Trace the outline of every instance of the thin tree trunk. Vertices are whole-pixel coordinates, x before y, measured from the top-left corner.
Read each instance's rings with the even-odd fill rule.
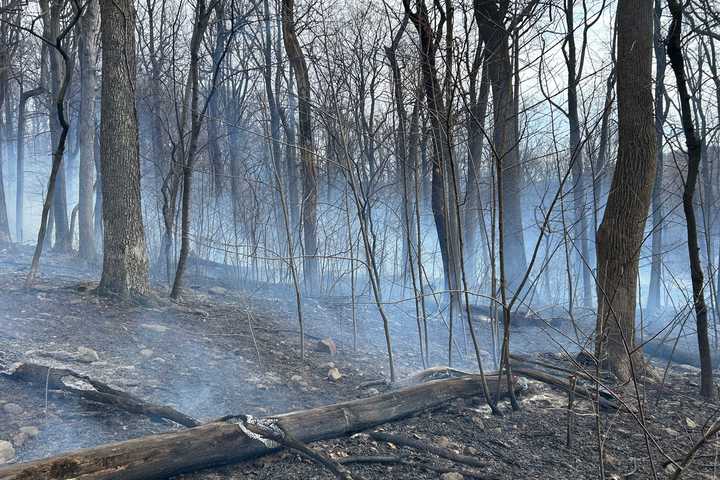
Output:
[[[683,4],[675,0],[667,0],[672,19],[668,34],[667,47],[667,54],[674,72],[681,106],[681,117],[688,153],[688,169],[683,192],[683,207],[686,219],[689,255],[697,329],[698,347],[701,369],[701,380],[700,395],[709,399],[714,397],[714,390],[708,330],[707,309],[704,297],[704,281],[697,230],[697,224],[693,201],[700,167],[702,144],[696,133],[692,115],[682,48],[682,36]]]
[[[79,179],[79,209],[78,213],[79,229],[79,254],[81,258],[92,262],[96,261],[97,253],[93,220],[93,212],[95,169],[95,161],[94,157],[96,128],[95,97],[97,78],[96,74],[97,52],[96,38],[99,27],[98,5],[97,0],[92,0],[87,5],[80,23],[81,33],[79,40],[80,83],[81,89],[79,128],[80,154]]]
[[[647,310],[649,315],[653,315],[661,308],[663,233],[663,178],[664,164],[663,145],[664,141],[663,128],[665,117],[664,96],[665,88],[664,84],[666,65],[666,58],[661,26],[662,12],[662,0],[654,0],[654,17],[655,21],[654,32],[654,47],[656,63],[655,88],[655,119],[656,141],[656,168],[655,185],[652,197],[652,243],[650,283],[648,291]]]

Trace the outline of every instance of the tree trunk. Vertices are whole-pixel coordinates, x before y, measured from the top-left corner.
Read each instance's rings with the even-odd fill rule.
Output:
[[[101,178],[103,197],[103,221],[104,225],[103,244],[103,268],[100,286],[102,291],[123,296],[144,295],[148,292],[148,262],[142,217],[137,113],[135,106],[136,65],[135,46],[135,28],[136,14],[134,3],[129,0],[101,0],[100,5],[101,20],[102,58],[101,128],[100,136],[101,154]]]
[[[663,221],[663,176],[664,166],[663,145],[664,141],[663,128],[665,117],[664,97],[665,89],[664,83],[666,66],[666,58],[661,26],[662,14],[662,0],[654,0],[654,47],[656,63],[655,88],[655,119],[656,141],[656,167],[655,186],[652,197],[652,238],[651,271],[647,303],[647,310],[649,315],[653,315],[661,308],[662,288],[662,274],[663,230],[664,226]]]
[[[316,229],[317,225],[317,182],[316,161],[314,157],[311,118],[310,82],[306,60],[297,37],[294,13],[294,0],[282,0],[282,26],[285,49],[297,80],[299,120],[299,146],[303,177],[302,223],[304,247],[304,258],[303,262],[305,285],[308,290],[313,291],[319,288],[317,249]]]
[[[681,108],[681,117],[688,153],[688,169],[683,192],[683,207],[686,219],[690,265],[697,330],[698,346],[701,368],[701,383],[700,392],[703,397],[710,399],[714,396],[712,365],[708,333],[707,309],[704,297],[704,281],[697,230],[697,224],[693,200],[700,168],[702,143],[696,132],[692,116],[692,112],[682,49],[682,36],[683,4],[675,0],[667,0],[672,17],[672,21],[669,28],[667,44],[667,54],[675,76]]]
[[[25,165],[24,150],[25,144],[24,139],[25,133],[26,111],[27,102],[32,98],[39,95],[43,92],[42,88],[36,88],[32,90],[21,92],[19,102],[17,120],[16,161],[16,242],[23,242],[24,200],[24,181]]]
[[[617,162],[602,222],[597,235],[598,295],[598,310],[596,332],[596,356],[624,382],[633,376],[636,361],[642,358],[639,350],[629,358],[635,344],[635,314],[639,257],[655,174],[655,132],[653,112],[652,81],[652,41],[653,25],[652,0],[620,0],[617,11],[618,50],[617,79],[619,133],[619,146]]]
[[[3,144],[5,139],[4,130],[0,132],[0,245],[11,243],[11,239],[6,204],[3,171]],[[6,65],[4,55],[0,53],[0,110],[1,110],[5,100],[9,86],[7,79],[7,73],[9,69]]]
[[[567,0],[566,6],[567,46],[566,61],[568,81],[568,107],[570,146],[570,157],[573,186],[573,197],[575,218],[573,226],[574,236],[574,241],[580,245],[579,255],[576,255],[577,263],[581,271],[583,300],[583,307],[592,308],[592,290],[593,282],[590,267],[589,243],[587,234],[588,224],[585,209],[585,186],[583,148],[581,141],[581,129],[578,108],[578,85],[581,74],[578,70],[578,63],[575,39],[574,10],[574,0]]]
[[[503,244],[506,275],[506,286],[511,297],[515,293],[527,269],[527,261],[524,238],[522,206],[522,170],[519,154],[518,116],[513,90],[513,70],[510,58],[509,37],[503,16],[496,4],[487,0],[475,0],[475,15],[486,50],[486,61],[493,99],[494,128],[493,137],[495,160],[500,166],[498,173],[502,183],[502,208],[499,212],[503,230],[500,240]]]
[[[94,184],[95,176],[95,161],[94,157],[96,129],[95,98],[97,78],[96,74],[97,52],[96,38],[99,26],[98,5],[97,0],[91,0],[87,5],[80,23],[81,34],[79,38],[80,87],[79,150],[80,155],[79,176],[79,209],[78,213],[79,227],[79,254],[81,258],[92,262],[96,260],[97,255],[93,217]]]

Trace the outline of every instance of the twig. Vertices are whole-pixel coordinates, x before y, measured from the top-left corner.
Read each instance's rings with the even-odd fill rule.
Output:
[[[440,447],[436,445],[402,436],[375,431],[369,433],[370,437],[376,440],[383,441],[406,446],[420,450],[426,451],[458,463],[481,468],[487,465],[473,457],[458,454],[446,448]]]

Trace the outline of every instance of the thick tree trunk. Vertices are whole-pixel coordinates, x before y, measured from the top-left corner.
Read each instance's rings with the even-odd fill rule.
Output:
[[[262,442],[248,437],[236,422],[244,421],[240,417],[177,432],[161,434],[73,452],[55,457],[0,468],[0,480],[40,479],[67,480],[78,478],[85,480],[140,480],[163,479],[180,473],[245,461],[275,451],[277,447],[269,448]],[[335,438],[414,415],[420,412],[436,408],[453,399],[481,395],[481,379],[475,375],[460,378],[433,381],[372,397],[262,419],[276,425],[289,436],[306,443],[323,439]],[[496,376],[486,376],[493,392],[499,387]]]
[[[630,380],[635,365],[633,361],[642,358],[639,350],[630,358],[635,343],[635,314],[639,257],[655,174],[655,133],[652,90],[652,39],[653,25],[652,0],[620,0],[617,12],[618,51],[617,78],[619,133],[618,157],[603,219],[597,235],[598,297],[598,310],[596,332],[596,356],[622,380]]]
[[[681,106],[681,117],[688,153],[688,169],[683,192],[683,207],[686,219],[689,255],[697,329],[698,349],[701,367],[701,381],[700,394],[706,398],[713,398],[715,394],[713,382],[712,362],[708,334],[708,315],[704,295],[704,279],[701,261],[696,219],[693,200],[700,168],[702,143],[696,132],[693,120],[693,113],[690,102],[691,100],[687,85],[687,80],[682,49],[682,36],[683,4],[675,0],[667,0],[672,17],[672,21],[668,31],[667,52],[671,66],[674,72]]]
[[[79,40],[80,83],[81,89],[79,128],[79,151],[80,155],[79,176],[79,209],[78,213],[79,227],[79,254],[81,258],[92,262],[96,260],[97,255],[93,217],[94,186],[95,176],[95,161],[94,157],[96,128],[95,99],[97,78],[96,74],[97,52],[96,38],[99,26],[98,4],[97,0],[92,0],[87,5],[80,23],[81,33]]]
[[[282,26],[285,49],[297,80],[299,121],[299,145],[303,176],[303,185],[302,220],[304,256],[303,264],[305,285],[308,290],[313,291],[319,289],[319,281],[318,260],[316,256],[318,251],[316,234],[317,224],[317,176],[315,155],[313,145],[311,117],[311,96],[308,67],[297,36],[294,14],[294,0],[282,0]]]
[[[102,60],[101,128],[100,136],[101,152],[101,176],[103,199],[104,240],[103,245],[103,270],[99,288],[103,291],[125,296],[146,294],[148,290],[148,265],[141,205],[140,172],[137,113],[135,106],[136,65],[135,46],[135,30],[136,12],[133,2],[126,0],[101,0],[100,5],[101,20]]]

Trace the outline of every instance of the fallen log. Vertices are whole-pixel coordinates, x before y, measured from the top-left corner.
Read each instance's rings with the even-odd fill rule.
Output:
[[[85,399],[113,406],[129,412],[147,416],[154,420],[166,419],[187,427],[195,427],[200,425],[199,421],[184,414],[168,406],[158,405],[147,402],[128,393],[114,388],[103,382],[67,369],[50,367],[32,363],[19,363],[2,373],[12,379],[29,382],[43,388],[66,391]]]
[[[182,473],[239,462],[257,457],[279,449],[246,434],[243,425],[234,422],[230,419],[180,431],[148,436],[131,440],[72,452],[45,459],[0,468],[0,480],[138,480],[161,479]],[[433,381],[371,397],[260,419],[264,422],[272,422],[293,438],[305,443],[324,439],[335,438],[415,415],[421,412],[437,408],[454,399],[481,395],[482,387],[479,376]],[[485,375],[492,392],[498,388],[498,375]],[[505,389],[506,381],[503,377],[499,385]]]

